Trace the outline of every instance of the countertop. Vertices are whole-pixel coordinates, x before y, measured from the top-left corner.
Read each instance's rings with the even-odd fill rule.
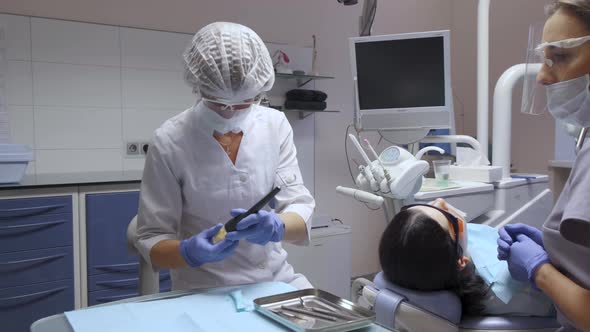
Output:
[[[106,184],[140,182],[142,177],[142,171],[109,171],[105,172],[94,172],[72,173],[56,173],[48,174],[26,175],[20,183],[0,184],[0,190],[7,189],[21,189],[77,185]]]
[[[549,163],[549,167],[554,168],[572,168],[573,164],[573,160],[550,160]]]

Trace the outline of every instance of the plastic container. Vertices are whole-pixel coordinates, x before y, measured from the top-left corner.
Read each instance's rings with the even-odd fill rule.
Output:
[[[33,151],[27,145],[13,144],[0,144],[0,183],[17,183],[21,181],[25,173],[28,163],[33,160]]]
[[[434,160],[433,163],[434,173],[437,185],[440,187],[447,187],[450,176],[450,172],[451,160]]]

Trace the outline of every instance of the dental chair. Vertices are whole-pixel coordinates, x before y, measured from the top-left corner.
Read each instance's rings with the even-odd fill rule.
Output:
[[[159,292],[160,288],[160,278],[159,273],[152,268],[151,264],[144,259],[135,246],[137,235],[137,216],[135,216],[127,227],[127,241],[128,251],[133,254],[137,254],[139,258],[139,282],[138,291],[140,296],[160,293]]]
[[[555,318],[539,317],[518,317],[512,316],[496,317],[492,316],[470,317],[462,317],[461,303],[459,297],[449,291],[423,292],[411,290],[394,285],[385,279],[382,271],[375,276],[373,282],[362,278],[354,280],[352,288],[352,301],[375,311],[377,322],[386,327],[404,331],[472,332],[487,331],[510,332],[545,332],[554,331],[560,327]]]

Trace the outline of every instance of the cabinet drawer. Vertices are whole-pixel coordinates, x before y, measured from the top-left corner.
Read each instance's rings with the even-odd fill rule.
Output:
[[[72,213],[64,214],[41,215],[24,218],[4,219],[0,219],[0,253],[26,250],[52,248],[72,245],[73,240],[72,221]]]
[[[128,274],[118,274],[110,273],[97,275],[89,277],[88,289],[90,292],[111,289],[126,289],[137,290],[139,285],[138,273],[137,272],[130,275]],[[170,283],[170,274],[167,272],[160,272],[160,287]]]
[[[131,276],[129,277],[137,276],[139,272],[139,264],[136,257],[135,262],[126,263],[118,264],[111,264],[97,265],[91,266],[89,263],[88,270],[88,275],[90,276],[99,274],[108,273],[116,274],[120,276]]]
[[[55,282],[38,284],[29,286],[9,288],[0,290],[0,321],[2,331],[19,332],[27,332],[33,322],[41,318],[67,311],[74,310],[74,298],[73,279]]]
[[[139,192],[132,192],[109,193],[99,194],[90,194],[86,196],[86,226],[87,248],[88,276],[108,272],[104,269],[114,265],[123,266],[131,264],[137,264],[138,259],[136,255],[128,254],[126,232],[129,224],[138,211]]]
[[[28,251],[14,252],[6,254],[0,254],[0,289],[17,286],[68,279],[73,279],[73,262],[72,247],[61,247],[57,248]]]
[[[57,214],[72,213],[72,196],[58,196],[54,197],[40,197],[32,198],[10,199],[0,199],[0,219],[19,218],[23,218],[31,216]]]
[[[90,292],[88,294],[88,305],[91,306],[122,300],[129,298],[140,296],[137,289],[113,289],[109,290],[105,290]],[[160,284],[160,293],[170,291],[171,287],[170,281],[165,281]]]

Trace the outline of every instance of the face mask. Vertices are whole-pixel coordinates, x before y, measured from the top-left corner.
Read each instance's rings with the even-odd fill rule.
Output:
[[[203,104],[202,120],[208,128],[210,128],[220,133],[221,134],[225,134],[231,131],[231,132],[238,133],[244,129],[245,120],[247,119],[251,112],[253,106],[248,108],[237,111],[232,111],[231,110],[232,114],[226,114],[227,110],[222,117],[217,111],[216,111],[209,108]]]
[[[590,127],[590,92],[589,88],[590,82],[590,75],[585,75],[575,79],[557,83],[546,86],[548,110],[555,119],[574,125],[582,127]]]

